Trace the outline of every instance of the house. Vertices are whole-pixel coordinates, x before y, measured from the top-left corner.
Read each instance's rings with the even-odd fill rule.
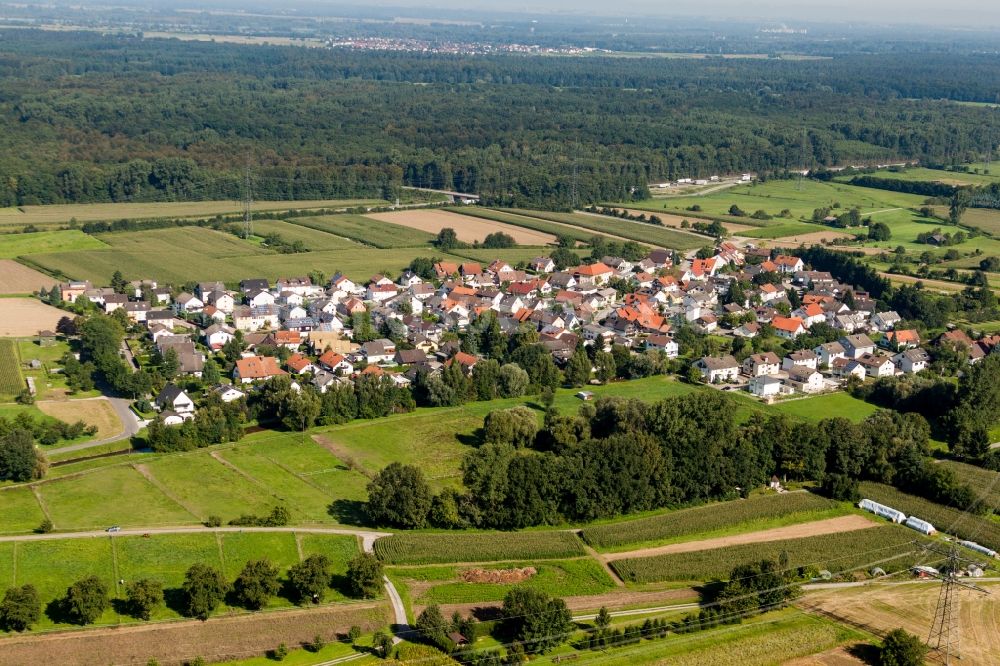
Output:
[[[855,359],[865,370],[867,377],[888,377],[895,375],[895,366],[891,357],[881,354],[867,353]]]
[[[151,299],[158,305],[166,305],[172,302],[172,293],[170,288],[164,287],[159,287],[151,290]]]
[[[657,335],[649,335],[645,340],[646,348],[664,352],[668,358],[677,358],[679,353],[678,343],[670,337],[666,335]]]
[[[834,358],[830,365],[830,372],[834,377],[848,378],[852,376],[862,380],[866,378],[866,372],[865,367],[856,360],[844,357]]]
[[[539,273],[549,273],[555,270],[555,264],[550,257],[534,257],[529,263],[529,268],[533,271]]]
[[[454,356],[446,361],[445,365],[449,366],[453,363],[459,363],[467,374],[471,374],[475,366],[480,359],[476,356],[459,350]]]
[[[121,307],[131,321],[135,323],[144,323],[146,320],[146,316],[151,308],[150,303],[145,301],[136,301],[126,303]]]
[[[292,351],[296,350],[302,343],[302,337],[300,331],[283,330],[279,330],[271,333],[266,341],[266,344],[272,344],[277,347],[283,347]]]
[[[87,291],[93,288],[89,281],[71,281],[68,283],[59,285],[61,300],[69,303],[73,303]]]
[[[863,356],[873,354],[875,350],[875,344],[866,334],[854,334],[842,338],[838,341],[844,349],[845,357],[851,359],[858,359]]]
[[[744,360],[742,366],[743,373],[751,377],[757,377],[777,374],[780,369],[781,361],[775,353],[771,352],[765,352],[751,355]]]
[[[188,415],[186,418],[192,417],[195,410],[194,403],[188,395],[180,388],[173,384],[166,384],[155,399],[155,405],[160,410],[171,410],[179,414]]]
[[[816,303],[813,303],[804,305],[792,312],[792,316],[802,319],[807,329],[817,323],[823,323],[826,319],[826,314],[822,306]]]
[[[795,273],[804,270],[804,264],[800,258],[787,255],[778,255],[772,260],[778,272],[783,273]]]
[[[183,415],[172,410],[165,410],[159,413],[159,419],[165,426],[174,426],[183,424],[186,419],[185,416],[192,417],[192,415]]]
[[[920,372],[925,369],[930,360],[929,355],[925,350],[918,348],[906,350],[896,354],[892,358],[893,363],[905,374],[911,374]]]
[[[222,324],[214,324],[203,330],[203,335],[206,346],[214,350],[220,349],[228,342],[235,338],[235,330]]]
[[[366,290],[366,300],[379,303],[392,299],[397,295],[397,286],[391,283],[386,285],[369,284]]]
[[[786,381],[786,385],[795,390],[805,393],[815,393],[823,390],[824,386],[824,381],[822,375],[814,369],[804,366],[795,366],[788,370],[788,376]]]
[[[812,350],[818,357],[819,367],[832,367],[833,363],[836,359],[846,359],[846,351],[843,345],[839,342],[831,342],[819,345]]]
[[[745,323],[732,331],[735,336],[746,338],[752,338],[757,336],[760,331],[760,325],[754,321],[749,323]]]
[[[573,276],[581,286],[600,286],[606,284],[614,275],[614,270],[601,262],[598,262],[593,264],[577,266],[573,271]]]
[[[206,303],[193,294],[185,292],[179,295],[175,301],[175,306],[178,312],[190,313],[193,314],[201,312]]]
[[[653,249],[646,258],[653,264],[655,268],[667,268],[673,265],[673,253],[671,250],[661,249]]]
[[[736,381],[740,370],[740,364],[730,354],[722,357],[704,357],[695,362],[694,366],[700,371],[703,378],[709,383],[717,383],[727,381]]]
[[[303,297],[307,297],[320,290],[315,287],[309,277],[293,277],[291,278],[282,278],[277,280],[275,288],[278,293],[292,293]]]
[[[347,375],[354,373],[354,365],[343,355],[331,349],[325,352],[318,358],[318,365],[329,372]]]
[[[112,293],[103,297],[104,305],[104,311],[109,314],[118,309],[124,306],[124,304],[128,302],[128,297],[123,294]]]
[[[427,362],[428,358],[425,352],[419,349],[403,350],[401,349],[396,351],[394,358],[395,365],[417,365]]]
[[[289,357],[286,362],[286,365],[290,373],[300,375],[315,371],[315,367],[309,358],[302,354],[296,353]]]
[[[396,353],[396,345],[390,340],[384,338],[362,343],[360,350],[369,364],[391,364]]]
[[[782,370],[790,370],[794,368],[807,368],[813,370],[817,369],[818,356],[814,351],[802,349],[794,351],[786,356],[782,361],[781,366]]]
[[[146,313],[146,318],[145,322],[148,329],[157,323],[169,329],[173,329],[176,324],[178,323],[173,312],[169,310],[151,310]]]
[[[912,329],[904,329],[902,330],[891,330],[886,333],[882,341],[885,346],[894,351],[901,351],[918,347],[921,341],[918,330]]]
[[[795,317],[774,316],[770,323],[775,330],[776,336],[786,339],[794,339],[806,332],[806,328],[802,319]]]
[[[759,295],[761,303],[766,303],[785,298],[787,294],[784,287],[776,286],[770,283],[765,283],[759,287]]]
[[[253,307],[257,307],[269,305],[273,305],[275,302],[275,297],[271,292],[262,290],[248,294],[247,300],[247,304]]]
[[[871,319],[871,323],[872,327],[879,331],[884,332],[890,331],[894,329],[896,325],[902,321],[900,315],[894,311],[889,311],[874,314]]]
[[[442,280],[447,279],[459,273],[459,267],[457,263],[451,262],[438,262],[434,264],[433,269],[437,278]]]
[[[224,403],[230,403],[240,399],[246,397],[246,394],[233,386],[226,384],[221,384],[211,388],[212,392],[216,393]]]
[[[234,381],[245,384],[289,374],[278,366],[277,358],[266,356],[251,356],[237,361],[233,373]]]
[[[240,281],[240,291],[245,295],[262,291],[266,291],[270,289],[269,281],[265,279],[246,279]]]
[[[784,384],[780,379],[770,375],[759,375],[751,378],[748,384],[748,389],[751,394],[763,398],[770,398],[778,395],[786,391]]]

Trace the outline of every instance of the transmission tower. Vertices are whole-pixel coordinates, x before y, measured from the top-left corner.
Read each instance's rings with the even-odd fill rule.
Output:
[[[571,191],[571,205],[573,210],[577,209],[579,204],[578,197],[578,165],[574,156],[573,169]]]
[[[927,550],[947,557],[944,573],[931,574],[943,581],[927,643],[930,650],[930,657],[943,664],[950,665],[956,660],[960,660],[960,601],[959,594],[962,588],[976,591],[985,594],[990,594],[987,590],[968,582],[959,579],[959,571],[964,563],[981,564],[960,556],[957,546],[953,544],[946,550],[930,545],[922,545]]]
[[[251,175],[250,162],[248,157],[245,169],[241,193],[243,216],[243,236],[248,239],[253,235],[252,212],[252,207],[253,201]]]
[[[801,169],[796,184],[796,189],[801,191],[803,187],[803,183],[806,173],[809,168],[809,162],[807,157],[808,135],[808,130],[803,130],[803,136],[801,145],[800,162],[800,167]]]

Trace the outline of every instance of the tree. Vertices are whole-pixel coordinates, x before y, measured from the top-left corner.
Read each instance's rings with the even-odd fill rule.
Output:
[[[449,627],[447,622],[436,604],[432,604],[423,610],[417,618],[416,623],[416,628],[424,639],[430,643],[446,651],[451,651],[448,649],[451,642],[448,636]]]
[[[250,610],[258,610],[264,607],[269,599],[279,591],[278,574],[278,568],[265,558],[247,562],[243,569],[233,583],[233,591],[238,604]]]
[[[313,427],[322,412],[322,399],[314,390],[307,388],[296,392],[290,391],[280,408],[282,423],[290,430],[302,431]]]
[[[204,363],[202,378],[205,383],[213,385],[218,384],[221,380],[221,374],[217,363],[212,358],[208,358]]]
[[[113,274],[110,283],[110,285],[115,293],[120,294],[124,294],[128,283],[120,270],[116,270]]]
[[[728,213],[730,216],[741,217],[746,216],[746,213],[735,204],[733,204],[729,209]]]
[[[446,251],[461,246],[454,228],[444,227],[438,233],[435,242],[438,248]]]
[[[598,351],[594,356],[595,377],[600,383],[605,384],[614,379],[617,373],[617,368],[614,357],[611,353],[603,351]]]
[[[595,619],[595,625],[598,629],[603,630],[610,626],[612,619],[607,607],[602,606],[599,611]]]
[[[383,571],[381,562],[371,553],[360,553],[348,562],[347,574],[348,584],[351,595],[357,598],[373,598],[377,596],[382,587]]]
[[[515,640],[523,643],[525,651],[529,653],[544,653],[565,641],[572,628],[571,615],[563,600],[551,597],[543,591],[521,587],[515,587],[508,592],[504,599],[501,613],[507,633]]]
[[[422,471],[413,465],[404,465],[398,462],[393,462],[378,473],[367,486],[369,500],[366,505],[366,512],[370,520],[377,525],[387,525],[410,529],[418,529],[426,526],[433,495]]]
[[[484,239],[481,245],[484,248],[493,249],[514,248],[517,244],[515,238],[508,234],[499,231],[488,234]]]
[[[84,625],[93,623],[109,606],[108,588],[102,580],[95,576],[90,576],[74,583],[69,587],[63,600],[63,607],[67,617],[74,623]]]
[[[392,636],[385,632],[380,630],[373,635],[372,646],[380,653],[383,658],[388,659],[392,652],[394,644]]]
[[[498,374],[498,384],[497,389],[500,396],[506,398],[523,396],[528,387],[530,382],[529,374],[515,363],[508,363],[501,367]]]
[[[484,419],[483,432],[483,439],[486,444],[510,444],[517,448],[530,446],[534,440],[538,430],[538,420],[535,412],[529,408],[522,405],[510,409],[490,411]]]
[[[32,432],[22,428],[15,428],[0,436],[0,480],[9,480],[21,482],[39,478],[43,475],[45,467],[45,458],[35,447]]]
[[[0,627],[8,631],[26,631],[40,619],[40,601],[37,591],[33,585],[27,584],[18,587],[8,588],[0,605]]]
[[[875,241],[887,241],[891,239],[891,229],[886,223],[878,222],[869,226],[869,239]]]
[[[330,560],[323,554],[314,554],[289,569],[288,578],[290,587],[297,601],[301,602],[310,599],[316,602],[322,601],[331,579],[330,568]]]
[[[881,666],[923,666],[929,648],[916,636],[911,634],[901,628],[896,628],[888,633],[883,640],[879,655]]]
[[[185,614],[205,621],[224,598],[229,589],[229,585],[220,571],[202,563],[196,563],[190,567],[186,573],[182,589],[184,597],[184,610]]]
[[[580,339],[574,352],[567,363],[564,373],[564,377],[567,384],[574,387],[581,387],[589,383],[592,370],[592,364],[589,356]]]
[[[949,209],[949,222],[956,226],[960,224],[963,215],[969,203],[971,197],[968,190],[964,188],[959,188],[954,194],[951,199]]]
[[[156,580],[148,579],[140,579],[129,583],[126,587],[126,605],[129,614],[136,618],[146,620],[150,619],[153,609],[163,602],[164,597],[162,583]]]

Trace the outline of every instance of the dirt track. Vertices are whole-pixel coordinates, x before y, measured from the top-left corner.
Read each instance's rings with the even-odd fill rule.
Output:
[[[859,515],[851,515],[724,537],[678,543],[626,552],[604,554],[600,556],[607,562],[618,560],[715,549],[729,546],[800,538],[845,532],[874,527],[878,525]]]
[[[283,642],[291,648],[320,635],[327,641],[335,640],[337,634],[345,634],[355,623],[368,631],[384,626],[390,618],[388,605],[383,602],[366,603],[238,615],[210,619],[206,622],[192,621],[147,624],[100,629],[0,638],[1,662],[7,666],[33,666],[39,664],[78,664],[145,665],[153,657],[164,666],[181,663],[199,656],[210,662],[259,656]]]
[[[499,231],[512,236],[519,245],[544,246],[555,242],[556,238],[550,234],[493,221],[469,216],[459,217],[446,211],[436,210],[413,210],[384,213],[374,213],[366,215],[377,220],[436,234],[445,227],[454,229],[460,241],[466,242],[483,241],[487,235]]]

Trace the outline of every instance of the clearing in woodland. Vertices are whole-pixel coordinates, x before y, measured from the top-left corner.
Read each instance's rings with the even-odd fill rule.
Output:
[[[444,228],[451,228],[455,230],[459,240],[468,243],[481,242],[491,233],[502,232],[512,236],[518,244],[542,246],[554,243],[557,239],[554,235],[520,227],[515,227],[499,222],[466,216],[460,217],[443,210],[414,210],[370,214],[366,216],[382,221],[436,234]]]

